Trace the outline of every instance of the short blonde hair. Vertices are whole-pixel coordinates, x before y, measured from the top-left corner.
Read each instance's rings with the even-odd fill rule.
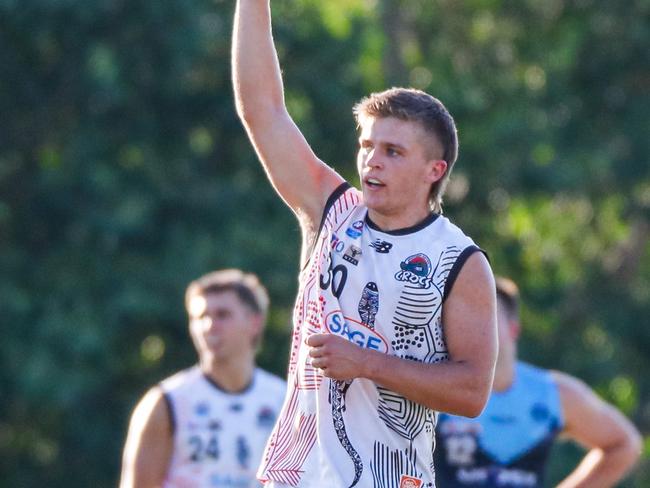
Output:
[[[243,272],[242,270],[233,268],[210,272],[191,282],[186,289],[185,298],[185,306],[189,315],[190,311],[190,304],[192,299],[196,296],[203,296],[213,293],[221,293],[229,291],[235,292],[242,303],[255,313],[261,315],[265,320],[266,318],[269,306],[269,299],[267,291],[255,274]]]
[[[497,298],[504,307],[510,319],[519,319],[520,299],[519,289],[514,281],[508,278],[500,276],[495,276]]]

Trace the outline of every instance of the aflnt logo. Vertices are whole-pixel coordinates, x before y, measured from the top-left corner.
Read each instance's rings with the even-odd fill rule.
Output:
[[[357,265],[362,254],[362,250],[358,247],[351,244],[350,246],[343,256],[343,259],[347,261],[356,266]]]
[[[431,287],[432,283],[432,280],[429,276],[432,268],[430,260],[425,254],[419,253],[409,257],[400,263],[401,270],[395,274],[395,279],[399,281],[407,282],[421,287],[426,289]]]

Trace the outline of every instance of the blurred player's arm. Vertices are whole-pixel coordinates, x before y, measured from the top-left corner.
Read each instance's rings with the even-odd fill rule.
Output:
[[[613,486],[628,473],[640,456],[642,445],[641,437],[634,425],[618,410],[598,397],[586,384],[576,378],[560,372],[552,371],[558,385],[566,425],[561,435],[579,443],[589,450],[586,455],[574,471],[558,485],[558,488],[574,488],[583,487],[596,488]]]
[[[232,45],[232,67],[233,83],[237,112],[274,188],[299,218],[304,231],[313,233],[320,222],[324,206],[328,197],[343,180],[335,171],[317,158],[290,116],[285,105],[283,83],[277,54],[272,37],[269,0],[238,0],[235,14]]]
[[[363,348],[334,334],[320,334],[311,336],[307,341],[311,348],[312,365],[322,369],[325,376],[343,380],[358,377],[364,377],[415,402],[436,410],[471,417],[479,415],[486,403],[491,389],[497,352],[496,303],[494,277],[485,256],[478,252],[470,256],[463,266],[444,305],[443,312],[443,322],[450,361],[430,364],[404,359]]]
[[[162,488],[171,459],[173,448],[173,436],[169,411],[160,388],[154,387],[145,395],[136,407],[130,421],[129,429],[123,455],[120,488]]]

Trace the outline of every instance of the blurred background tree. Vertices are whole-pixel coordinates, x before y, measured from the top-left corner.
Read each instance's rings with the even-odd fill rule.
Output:
[[[260,364],[282,375],[286,368],[290,315],[297,282],[299,231],[294,218],[272,191],[234,113],[229,70],[230,33],[233,1],[0,0],[0,333],[0,486],[115,487],[129,412],[146,387],[196,360],[187,332],[182,294],[188,281],[211,269],[234,266],[257,272],[269,288],[273,306]],[[279,0],[273,2],[275,34],[286,80],[288,108],[320,157],[354,181],[355,128],[350,108],[361,95],[393,85],[411,85],[431,92],[447,104],[460,126],[461,152],[446,198],[445,212],[490,253],[495,271],[519,281],[525,302],[521,356],[541,366],[557,368],[579,376],[626,413],[644,433],[650,431],[650,327],[650,166],[649,162],[650,6],[645,0],[437,0]],[[562,477],[581,453],[575,446],[559,446],[553,460],[551,482]],[[649,452],[625,486],[650,486]]]

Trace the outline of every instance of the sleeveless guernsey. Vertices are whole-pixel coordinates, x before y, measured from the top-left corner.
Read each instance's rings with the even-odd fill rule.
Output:
[[[435,459],[437,480],[441,487],[501,487],[518,488],[543,487],[544,469],[553,440],[563,428],[563,419],[558,389],[549,372],[520,362],[516,366],[514,383],[507,391],[493,392],[483,413],[478,417],[473,419],[441,414],[436,434],[438,441]]]
[[[305,339],[315,333],[337,334],[360,346],[414,361],[432,363],[447,360],[442,324],[442,305],[465,259],[478,249],[471,240],[445,218],[434,214],[415,227],[391,232],[382,232],[369,219],[359,191],[343,183],[328,200],[319,232],[308,262],[299,277],[299,290],[293,317],[294,326],[289,365],[287,398],[266,449],[257,477],[272,487],[295,486],[314,488],[332,487],[421,488],[434,486],[433,454],[436,413],[366,379],[347,381],[330,380],[310,365]]]
[[[263,448],[278,414],[286,391],[285,384],[283,380],[261,369],[256,368],[251,385],[245,391],[235,394],[223,391],[196,366],[180,372],[160,383],[169,408],[174,432],[174,449],[164,488],[189,488],[218,487],[247,488],[260,486],[255,477],[255,471],[262,456]]]

